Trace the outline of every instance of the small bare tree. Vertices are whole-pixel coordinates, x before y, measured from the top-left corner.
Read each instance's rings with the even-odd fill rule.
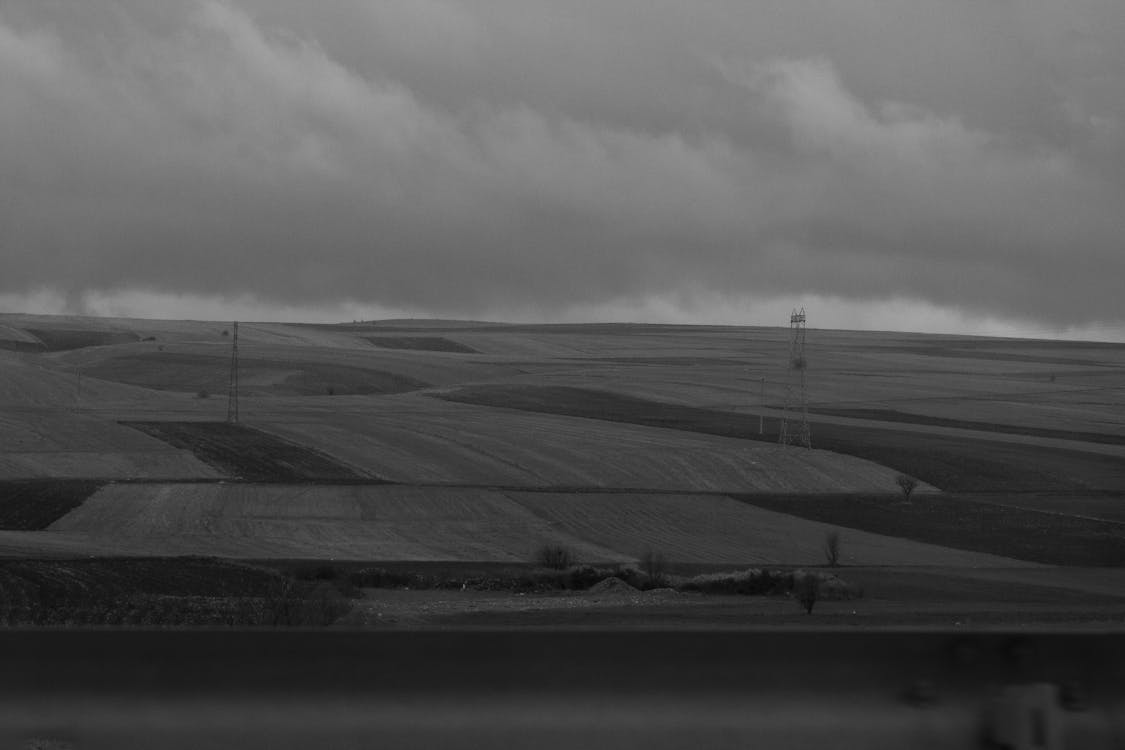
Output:
[[[535,557],[535,562],[541,567],[559,570],[564,570],[573,564],[573,553],[569,548],[563,545],[551,544],[546,544],[539,548]]]
[[[910,476],[903,474],[901,474],[896,477],[896,483],[902,491],[905,500],[909,500],[911,495],[918,485],[918,481]]]
[[[649,586],[654,587],[662,586],[666,584],[666,576],[668,565],[668,558],[663,554],[650,548],[645,550],[638,561],[640,566],[647,578]]]
[[[289,626],[301,624],[300,619],[300,612],[301,598],[296,580],[288,576],[280,575],[269,583],[265,598],[266,622],[274,626]]]
[[[826,534],[823,549],[828,565],[835,568],[838,564],[840,555],[840,533],[834,530]]]
[[[807,573],[797,583],[797,593],[800,606],[810,615],[819,597],[820,581],[816,574]]]

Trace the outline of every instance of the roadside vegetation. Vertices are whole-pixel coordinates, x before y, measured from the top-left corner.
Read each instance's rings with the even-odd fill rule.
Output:
[[[348,593],[331,580],[305,579],[259,567],[206,558],[96,558],[76,560],[0,560],[0,626],[128,626],[165,627],[328,626],[350,611],[353,605]]]
[[[849,599],[863,597],[862,588],[847,583],[834,574],[822,570],[749,568],[744,570],[686,575],[671,572],[666,559],[659,555],[649,556],[639,562],[648,564],[647,568],[639,565],[574,565],[565,569],[534,567],[492,569],[487,571],[443,572],[378,567],[362,568],[340,576],[357,588],[434,590],[439,589],[522,593],[579,592],[591,590],[608,581],[619,581],[636,590],[672,589],[676,591],[720,595],[771,596],[793,596],[807,577],[817,578],[824,599]],[[657,558],[661,561],[659,565],[652,565]]]
[[[450,590],[517,594],[618,593],[658,590],[713,595],[787,597],[798,601],[812,585],[823,599],[853,599],[862,597],[864,591],[823,570],[752,569],[680,576],[663,567],[646,571],[636,565],[575,565],[562,569],[527,566],[475,571],[434,571],[373,567],[350,569],[325,563],[289,565],[244,564],[211,558],[95,558],[71,560],[0,560],[0,627],[109,626],[150,627],[322,627],[334,624],[350,613],[365,589]]]

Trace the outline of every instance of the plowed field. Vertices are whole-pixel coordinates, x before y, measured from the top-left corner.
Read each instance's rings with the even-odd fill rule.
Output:
[[[300,482],[332,480],[349,481],[363,479],[363,475],[317,451],[240,424],[223,422],[125,422],[124,424],[165,441],[174,447],[190,451],[201,460],[232,477],[252,481],[277,482]]]

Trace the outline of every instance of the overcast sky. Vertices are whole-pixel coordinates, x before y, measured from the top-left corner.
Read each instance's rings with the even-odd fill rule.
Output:
[[[1125,4],[1119,0],[787,0],[690,2],[654,0],[226,0],[0,0],[0,310],[210,318],[345,319],[404,315],[526,320],[618,320],[786,324],[790,307],[807,304],[812,326],[1125,338]]]

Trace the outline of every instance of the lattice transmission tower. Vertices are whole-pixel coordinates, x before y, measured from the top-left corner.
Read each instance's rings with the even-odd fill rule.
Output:
[[[234,423],[239,422],[239,389],[238,366],[238,322],[234,322],[233,325],[230,376],[228,395],[228,401],[227,422]]]
[[[806,313],[803,307],[800,311],[794,310],[791,315],[789,351],[786,376],[784,411],[779,430],[779,442],[783,445],[800,445],[811,449],[811,437],[808,419],[805,345],[806,333]]]

